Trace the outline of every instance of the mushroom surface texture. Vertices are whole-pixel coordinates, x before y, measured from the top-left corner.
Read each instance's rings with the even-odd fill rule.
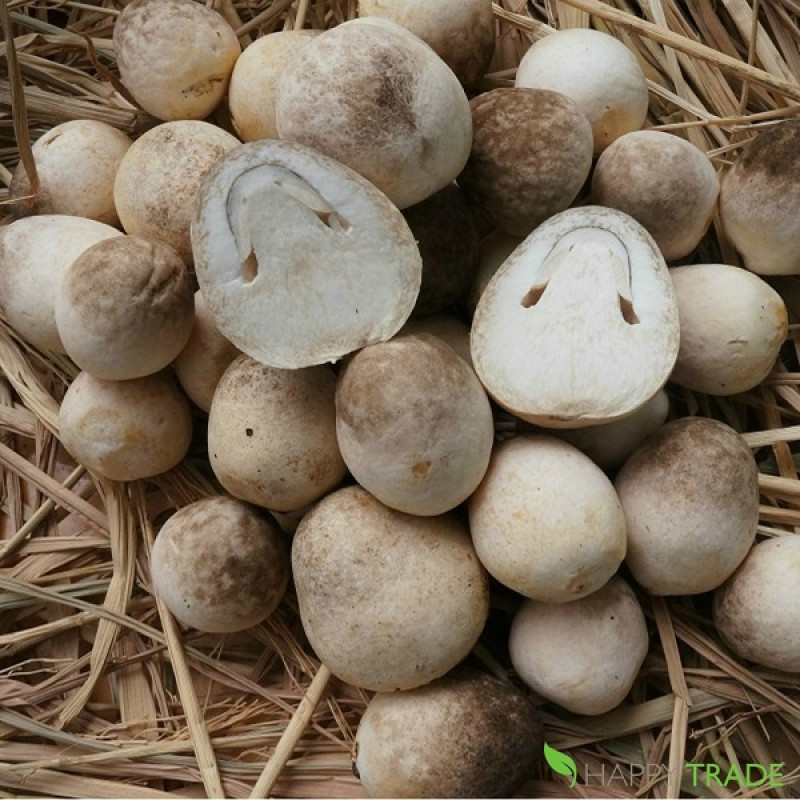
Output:
[[[78,119],[65,122],[50,129],[33,144],[32,150],[40,187],[34,199],[26,200],[32,189],[22,162],[15,168],[9,194],[18,201],[15,206],[16,213],[59,214],[84,217],[114,226],[119,224],[113,197],[113,187],[118,166],[133,141],[117,128],[99,121]]]
[[[421,284],[422,264],[418,247],[404,217],[383,193],[350,169],[303,145],[272,140],[247,143],[225,157],[209,172],[200,192],[192,230],[197,277],[204,297],[221,333],[243,352],[270,366],[292,369],[330,362],[366,345],[388,339],[400,329],[412,311]]]
[[[236,138],[215,125],[200,121],[166,122],[147,131],[131,146],[119,166],[114,187],[114,199],[122,226],[128,234],[161,240],[174,247],[187,265],[192,264],[192,250],[190,238],[190,225],[198,191],[206,173],[222,155],[240,144]]]
[[[561,93],[572,99],[591,122],[593,133],[595,154],[599,154],[618,137],[641,128],[645,121],[648,108],[648,92],[646,79],[633,53],[622,42],[607,34],[593,29],[574,28],[556,31],[536,41],[523,56],[516,73],[515,87],[545,89]]]
[[[647,229],[658,245],[667,261],[683,258],[697,246],[710,225],[716,206],[720,187],[715,168],[704,152],[684,139],[663,131],[647,130],[631,132],[615,140],[600,156],[593,173],[591,189],[593,202],[628,213]]]
[[[472,99],[473,137],[469,159],[458,180],[471,202],[504,231],[517,236],[525,236],[550,216],[567,208],[577,196],[589,175],[592,164],[593,141],[591,124],[575,103],[563,94],[540,89],[500,88],[483,93]]]
[[[82,371],[72,383],[64,396],[59,413],[60,438],[67,451],[89,470],[112,480],[130,481],[154,476],[174,467],[184,458],[191,442],[192,428],[191,408],[172,374],[164,371],[152,375],[125,381],[109,381],[96,378]]]
[[[334,398],[337,379],[328,364],[299,370],[283,370],[266,366],[243,354],[232,361],[219,380],[212,400],[208,424],[208,445],[210,464],[218,480],[230,494],[243,500],[277,511],[293,511],[316,501],[340,482],[347,471],[337,445]]]
[[[564,604],[548,604],[532,600],[525,601],[514,617],[509,638],[510,657],[515,670],[525,683],[546,699],[576,714],[599,715],[617,707],[630,691],[648,651],[649,639],[644,615],[634,592],[622,578],[615,576],[605,586],[588,596]]]
[[[101,241],[82,253],[65,272],[55,306],[56,324],[66,352],[80,368],[99,378],[117,380],[142,377],[159,371],[171,363],[185,344],[191,331],[193,318],[193,296],[190,276],[185,265],[175,250],[163,242],[130,236],[119,236]]]
[[[403,26],[431,46],[452,70],[463,85],[467,87],[475,86],[483,77],[488,67],[495,49],[495,34],[491,0],[438,0],[432,3],[428,0],[406,0],[399,2],[392,0],[359,0],[359,15],[383,17]]]
[[[472,127],[468,100],[456,76],[428,45],[406,29],[381,17],[365,17],[340,24],[317,37],[290,60],[278,84],[277,124],[280,137],[313,147],[358,172],[380,189],[401,209],[420,202],[446,186],[459,175],[469,155]]]
[[[372,697],[360,721],[356,736],[353,768],[370,797],[420,798],[471,797],[510,797],[534,769],[542,751],[542,722],[532,698],[511,683],[466,667],[458,667],[447,675],[419,688],[403,692],[379,693]]]
[[[65,352],[56,324],[55,307],[62,279],[67,270],[76,258],[89,248],[102,240],[124,236],[120,231],[106,224],[80,217],[64,215],[36,215],[14,221],[0,230],[0,304],[8,321],[20,335],[33,345],[61,353]]]
[[[671,380],[692,390],[714,395],[729,395],[753,389],[766,378],[774,365],[788,330],[788,314],[786,306],[780,295],[762,279],[748,270],[723,264],[695,264],[673,268],[670,272],[678,303],[681,341],[678,356]]]
[[[198,630],[215,633],[231,633],[248,628],[264,620],[276,609],[284,595],[289,581],[289,549],[279,526],[273,519],[240,501],[221,495],[203,498],[179,509],[162,526],[153,546],[150,564],[154,590],[179,621]]]
[[[238,39],[232,28],[218,12],[192,0],[135,0],[126,4],[114,25],[113,40],[121,81],[144,110],[161,120],[202,119],[214,110],[226,92],[231,72],[241,51]]]
[[[492,412],[488,397],[473,371],[451,347],[429,333],[397,337],[385,343],[369,346],[353,356],[340,374],[336,392],[336,432],[343,459],[351,473],[361,485],[387,506],[407,513],[428,516],[445,513],[464,501],[478,486],[489,464],[494,436]]]
[[[724,232],[742,256],[746,267],[757,274],[772,275],[800,274],[800,219],[795,211],[800,205],[800,120],[790,120],[759,131],[753,140],[744,145],[732,168],[722,175],[720,192],[720,217]]]
[[[324,498],[303,518],[293,537],[292,564],[301,620],[310,645],[335,676],[355,686],[376,691],[413,689],[444,675],[464,659],[478,640],[488,615],[489,595],[487,576],[474,551],[466,523],[454,513],[433,517],[412,516],[387,508],[359,486],[342,488]]]
[[[653,397],[666,382],[676,360],[679,342],[678,312],[672,284],[664,259],[649,234],[632,217],[615,210],[592,206],[566,210],[543,223],[506,260],[488,284],[477,305],[472,325],[471,344],[475,370],[492,398],[513,414],[544,427],[577,427],[608,422],[630,414]]]
[[[727,645],[740,657],[772,669],[800,674],[800,536],[792,533],[757,543],[750,551],[744,561],[724,585],[718,588],[714,596],[713,619],[718,632]]]
[[[626,561],[636,581],[653,595],[688,595],[711,591],[724,582],[744,559],[755,538],[759,511],[758,469],[748,444],[734,429],[721,422],[707,418],[687,417],[668,422],[644,442],[625,463],[617,476],[615,484],[628,525],[628,552]]]
[[[589,458],[571,445],[551,436],[528,434],[519,435],[496,446],[485,478],[469,500],[469,525],[478,557],[491,575],[503,584],[526,597],[544,602],[563,603],[588,595],[602,587],[618,570],[626,551],[626,527],[624,514],[611,481]]]

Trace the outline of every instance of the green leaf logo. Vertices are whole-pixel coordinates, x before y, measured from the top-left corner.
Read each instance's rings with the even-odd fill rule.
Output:
[[[576,763],[570,756],[555,749],[544,743],[544,753],[545,759],[550,767],[558,774],[571,777],[572,781],[569,787],[573,787],[576,785],[578,773]]]

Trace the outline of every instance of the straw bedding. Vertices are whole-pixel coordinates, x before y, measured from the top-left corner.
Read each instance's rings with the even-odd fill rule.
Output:
[[[58,443],[57,406],[76,369],[67,359],[33,349],[0,319],[0,796],[125,797],[206,796],[360,797],[364,792],[350,770],[350,749],[368,694],[332,679],[305,644],[291,595],[269,621],[239,635],[217,636],[182,630],[151,594],[147,556],[156,530],[174,508],[216,491],[203,449],[202,432],[182,465],[153,480],[121,485],[94,478],[70,460]],[[545,735],[550,746],[569,752],[591,777],[572,788],[543,764],[519,796],[676,797],[800,797],[800,677],[745,667],[724,650],[710,625],[707,599],[644,600],[653,633],[651,649],[628,704],[598,718],[580,718],[545,710]],[[589,25],[616,35],[637,53],[650,82],[650,126],[679,133],[709,153],[716,167],[724,167],[756,127],[800,113],[800,3],[790,0],[580,0],[504,1],[495,5],[498,47],[485,87],[512,85],[515,66],[530,43],[555,28]],[[73,118],[101,119],[135,135],[157,123],[120,99],[110,31],[121,4],[112,1],[10,0],[1,7],[4,38],[0,85],[0,181],[7,187],[16,162],[30,158],[30,142],[54,125]],[[777,368],[756,391],[722,400],[671,388],[674,411],[718,417],[744,433],[759,463],[762,495],[759,535],[769,537],[800,533],[800,489],[795,452],[800,436],[798,325],[793,325]],[[356,15],[356,0],[217,0],[211,3],[232,23],[245,45],[255,36],[285,28],[328,27]],[[730,765],[783,763],[783,789],[691,786],[681,768],[686,761]],[[499,596],[475,657],[500,675],[509,668],[503,642],[513,600]],[[740,263],[715,224],[696,252],[696,261]],[[228,125],[223,109],[214,120]]]

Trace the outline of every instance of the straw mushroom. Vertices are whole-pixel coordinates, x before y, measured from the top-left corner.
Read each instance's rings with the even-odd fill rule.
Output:
[[[800,236],[796,211],[800,204],[800,120],[789,120],[763,130],[743,147],[733,166],[722,178],[720,193],[720,217],[724,232],[742,256],[747,269],[761,275],[777,275],[800,274]]]
[[[184,458],[191,440],[192,422],[190,406],[171,373],[164,371],[152,375],[125,381],[109,381],[96,378],[82,371],[70,385],[62,401],[59,416],[60,438],[67,451],[80,463],[93,472],[113,480],[130,481],[154,476],[174,467]]]
[[[591,595],[564,604],[549,604],[531,600],[525,601],[514,618],[509,637],[509,648],[512,665],[522,680],[544,698],[575,714],[600,715],[618,706],[630,691],[648,651],[649,639],[644,615],[634,592],[622,578],[615,576],[603,587]]]
[[[631,132],[615,140],[601,155],[594,170],[592,181],[592,200],[599,205],[615,208],[629,214],[647,229],[658,245],[667,261],[671,261],[688,255],[698,244],[708,229],[715,210],[719,191],[719,183],[716,172],[709,158],[698,148],[684,139],[667,132],[649,130]]]
[[[472,203],[505,232],[524,237],[548,217],[569,207],[585,183],[592,165],[593,140],[591,124],[575,103],[566,96],[552,91],[520,88],[501,88],[480,94],[470,102],[473,121],[473,139],[470,157],[458,181]]]
[[[114,199],[123,228],[129,234],[161,240],[175,248],[185,263],[192,264],[192,252],[190,238],[190,222],[198,191],[206,173],[223,154],[240,144],[235,137],[218,127],[202,121],[176,121],[159,125],[146,132],[131,146],[119,166],[114,185]]]
[[[800,536],[792,533],[757,543],[736,571],[716,592],[714,597],[713,618],[718,632],[727,645],[740,657],[772,669],[800,674],[800,553]]]
[[[728,395],[746,391],[755,387],[768,375],[774,365],[788,330],[788,311],[780,295],[761,278],[745,269],[722,264],[695,264],[671,269],[671,275],[678,303],[681,335],[680,349],[671,380],[692,390],[715,395]]]
[[[618,569],[626,553],[626,528],[624,515],[612,483],[590,459],[568,443],[551,436],[527,434],[517,436],[495,447],[486,477],[469,500],[470,529],[478,557],[491,575],[503,584],[524,596],[544,602],[562,603],[586,596],[602,587]]]
[[[353,769],[370,797],[511,797],[535,766],[542,749],[542,725],[536,706],[526,693],[507,681],[460,666],[447,675],[419,688],[403,692],[377,693],[370,701],[360,721],[356,736]]]
[[[8,321],[22,337],[35,346],[61,353],[65,352],[55,319],[55,306],[63,276],[74,260],[86,250],[102,240],[122,236],[121,232],[106,224],[84,218],[64,215],[37,215],[17,220],[0,229],[0,303]]]
[[[277,122],[280,138],[303,143],[350,167],[373,183],[401,209],[418,203],[448,185],[461,171],[470,151],[471,119],[467,98],[455,75],[430,47],[403,27],[380,17],[362,17],[339,25],[322,33],[292,58],[278,83]]]
[[[187,268],[175,250],[162,242],[130,236],[122,236],[103,240],[82,253],[65,272],[55,306],[56,323],[66,352],[80,368],[99,378],[110,380],[122,380],[141,377],[158,372],[172,362],[188,339],[193,322],[193,293]]]
[[[409,690],[441,677],[465,658],[479,637],[488,615],[488,581],[473,548],[465,521],[455,514],[427,517],[412,516],[386,508],[362,488],[353,485],[326,496],[302,519],[292,542],[292,567],[302,624],[311,647],[336,677],[354,686],[377,691]]]
[[[289,581],[289,551],[282,532],[275,521],[238,500],[221,495],[203,498],[181,508],[168,519],[159,532],[152,550],[151,569],[154,590],[179,621],[198,630],[215,633],[231,633],[249,628],[270,616],[283,598]]]
[[[608,422],[630,414],[653,397],[666,382],[677,358],[679,333],[677,304],[666,264],[649,234],[629,216],[616,210],[592,206],[564,211],[545,222],[512,253],[488,284],[477,305],[472,325],[472,353],[476,372],[491,396],[503,407],[526,420],[545,427],[577,427]]]
[[[221,333],[243,352],[270,366],[292,369],[333,361],[366,345],[388,339],[398,331],[410,315],[419,292],[422,272],[421,256],[410,230],[402,215],[382,193],[354,171],[300,144],[271,140],[246,143],[220,161],[209,173],[201,189],[192,229],[196,271],[201,290]]]
[[[758,525],[759,503],[758,470],[749,446],[735,430],[721,422],[705,418],[687,417],[668,422],[646,440],[628,459],[617,476],[615,484],[625,514],[628,530],[628,552],[626,561],[636,581],[653,595],[688,595],[711,591],[724,582],[742,561],[753,543]]]
[[[132,142],[127,135],[108,124],[94,120],[71,120],[50,129],[35,142],[32,148],[39,184],[37,197],[27,200],[32,188],[22,162],[15,169],[10,187],[10,195],[19,201],[15,209],[18,213],[59,214],[86,217],[115,227],[119,222],[113,198],[113,188],[117,168]]]
[[[116,56],[122,82],[144,110],[161,120],[202,119],[214,110],[225,94],[232,69],[241,51],[235,32],[219,13],[192,0],[134,0],[125,6],[114,25],[113,39]]]
[[[469,87],[476,86],[488,69],[495,47],[495,34],[491,0],[438,0],[434,4],[427,0],[405,0],[399,3],[388,0],[359,0],[359,13],[361,17],[376,16],[391,20],[409,30],[432,47],[452,70],[463,85]]]

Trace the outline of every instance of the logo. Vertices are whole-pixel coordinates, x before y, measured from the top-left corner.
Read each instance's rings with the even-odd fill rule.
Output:
[[[545,741],[544,746],[544,753],[545,759],[553,771],[557,773],[571,778],[570,787],[575,787],[578,775],[576,763],[570,756],[550,747]]]

